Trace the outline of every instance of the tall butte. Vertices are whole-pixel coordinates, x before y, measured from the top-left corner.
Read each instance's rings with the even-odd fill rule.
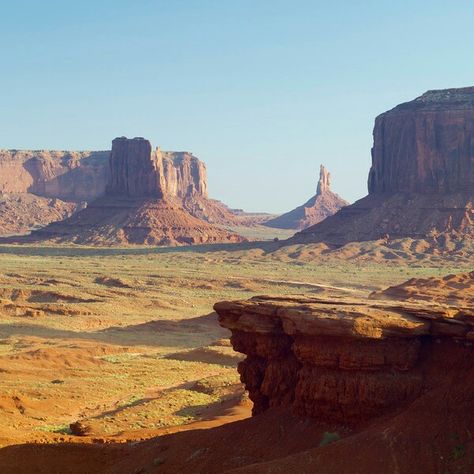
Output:
[[[265,225],[270,227],[301,230],[318,223],[324,220],[329,216],[333,215],[343,207],[348,205],[349,203],[330,190],[331,180],[330,174],[322,164],[320,170],[319,180],[317,185],[316,194],[312,197],[304,204],[288,212],[266,222]]]
[[[428,91],[417,99],[400,105],[376,118],[373,136],[372,163],[368,179],[368,196],[342,209],[332,217],[295,235],[288,243],[307,242],[324,242],[336,245],[343,245],[349,242],[410,237],[439,239],[447,236],[463,239],[474,238],[474,87]]]
[[[185,245],[220,242],[240,242],[242,238],[191,215],[181,206],[181,202],[176,197],[176,190],[169,189],[177,182],[167,179],[167,174],[171,173],[169,160],[159,149],[153,150],[149,141],[142,138],[129,139],[121,137],[113,140],[105,189],[105,195],[91,202],[87,208],[62,221],[53,223],[24,238],[30,241],[49,241],[101,245],[136,244],[159,245]],[[188,187],[189,193],[195,184],[190,182]]]

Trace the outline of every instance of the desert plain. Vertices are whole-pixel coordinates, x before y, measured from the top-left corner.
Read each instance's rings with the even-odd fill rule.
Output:
[[[437,277],[469,270],[469,261],[416,257],[391,260],[364,257],[360,250],[350,258],[331,252],[314,257],[310,246],[279,247],[275,242],[166,248],[100,248],[69,246],[0,245],[0,309],[2,316],[0,328],[0,369],[2,380],[0,391],[0,446],[15,444],[74,441],[120,442],[144,439],[201,422],[213,425],[250,416],[251,403],[247,399],[235,368],[243,356],[232,349],[229,342],[229,332],[218,325],[213,306],[216,301],[246,299],[256,295],[362,296],[415,277]],[[373,251],[380,252],[382,245],[372,243]]]

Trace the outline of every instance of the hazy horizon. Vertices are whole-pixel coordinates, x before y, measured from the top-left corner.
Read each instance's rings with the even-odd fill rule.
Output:
[[[321,162],[332,174],[333,190],[351,202],[365,195],[374,120],[377,115],[428,90],[474,85],[474,65],[466,59],[466,48],[474,39],[472,24],[474,5],[466,1],[456,2],[456,8],[447,9],[443,1],[402,1],[393,6],[374,1],[348,2],[292,1],[259,1],[241,0],[237,2],[195,1],[140,1],[62,2],[48,0],[40,3],[22,0],[0,7],[4,23],[0,36],[3,71],[0,81],[1,90],[0,149],[109,149],[115,136],[142,136],[166,150],[188,150],[207,164],[210,196],[238,209],[282,213],[302,204],[315,192]]]

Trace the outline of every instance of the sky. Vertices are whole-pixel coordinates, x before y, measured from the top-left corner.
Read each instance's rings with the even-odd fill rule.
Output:
[[[333,189],[350,202],[366,195],[374,117],[431,89],[474,85],[474,62],[471,55],[474,42],[474,1],[409,0],[325,0],[60,0],[0,0],[0,148],[90,150],[109,149],[114,136],[143,136],[164,150],[191,151],[207,164],[210,195],[233,207],[252,211],[285,212],[307,201],[315,192],[321,162],[332,174]]]

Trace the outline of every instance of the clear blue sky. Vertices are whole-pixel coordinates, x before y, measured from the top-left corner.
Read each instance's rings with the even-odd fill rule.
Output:
[[[319,164],[323,163],[331,170],[335,190],[350,201],[365,195],[374,116],[429,89],[474,85],[474,1],[360,0],[330,1],[306,0],[61,0],[13,0],[0,2],[0,112],[0,148],[108,149],[114,136],[143,136],[169,150],[189,150],[207,163],[211,195],[234,207],[275,212],[290,210],[314,194]]]

